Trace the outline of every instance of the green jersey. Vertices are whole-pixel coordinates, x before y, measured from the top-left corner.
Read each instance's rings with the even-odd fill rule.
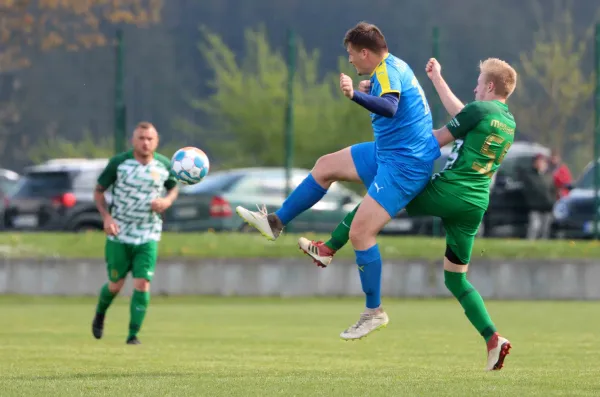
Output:
[[[120,230],[116,237],[109,236],[109,239],[128,244],[140,245],[152,241],[160,240],[162,228],[162,220],[160,215],[151,210],[151,202],[155,199],[161,197],[166,190],[170,190],[176,186],[176,180],[170,172],[170,160],[164,156],[155,152],[154,159],[147,164],[141,164],[134,157],[132,150],[112,157],[98,179],[98,184],[107,189],[111,188],[110,192],[112,197],[109,212],[118,225]]]
[[[447,192],[483,209],[487,209],[489,201],[489,190],[492,177],[500,165],[514,140],[514,134],[516,126],[515,121],[506,104],[496,101],[475,101],[467,105],[448,123],[447,127],[456,140],[452,152],[444,169],[440,174],[436,175],[435,182],[438,188],[444,188]]]

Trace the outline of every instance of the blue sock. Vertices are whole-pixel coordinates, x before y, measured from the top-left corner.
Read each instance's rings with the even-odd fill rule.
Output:
[[[284,225],[285,225],[291,221],[300,214],[310,208],[315,204],[327,193],[327,189],[325,189],[318,184],[310,173],[297,187],[284,202],[281,208],[277,211],[275,213]]]
[[[356,262],[358,266],[361,282],[363,290],[366,295],[366,307],[370,309],[378,308],[381,304],[381,289],[382,267],[382,262],[378,246],[377,244],[364,251],[359,250],[355,250],[356,258]]]

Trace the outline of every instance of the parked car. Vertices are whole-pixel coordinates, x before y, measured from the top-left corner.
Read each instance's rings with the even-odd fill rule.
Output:
[[[258,205],[264,204],[270,213],[281,207],[285,198],[285,168],[245,168],[210,173],[200,184],[182,187],[178,199],[166,213],[164,229],[172,231],[248,231],[252,230],[235,213],[235,207],[240,205],[253,210]],[[297,232],[311,231],[328,233],[361,201],[362,197],[339,183],[334,183],[322,200],[300,215],[288,225],[287,230]],[[291,189],[295,188],[310,172],[306,169],[292,169]]]
[[[550,155],[551,150],[537,143],[518,141],[513,143],[504,160],[491,182],[489,205],[479,232],[479,236],[508,237],[526,237],[529,209],[525,204],[523,192],[525,187],[520,179],[518,169],[532,163],[534,157],[538,154]],[[414,217],[412,223],[411,233],[429,235],[434,235],[434,217]],[[451,145],[441,149],[441,156],[435,161],[435,172],[439,172],[444,166],[451,151]],[[443,227],[440,222],[438,229],[440,235],[444,235]],[[404,213],[399,215],[405,218],[411,219]]]
[[[93,198],[93,193],[97,178],[109,161],[105,159],[96,160],[76,159],[55,159],[39,165],[26,168],[23,175],[9,200],[4,216],[5,224],[7,229],[25,230],[59,230],[63,231],[102,230],[103,224],[101,217],[96,208]]]
[[[572,189],[568,195],[558,200],[553,209],[553,218],[552,233],[555,238],[581,239],[588,239],[593,237],[594,229],[593,221],[595,213],[598,209],[595,204],[594,183],[594,173],[598,163],[597,161],[595,166],[591,161],[584,170],[581,176],[570,189]]]

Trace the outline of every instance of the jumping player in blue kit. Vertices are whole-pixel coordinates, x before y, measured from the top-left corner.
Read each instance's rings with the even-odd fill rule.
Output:
[[[280,235],[285,225],[318,202],[326,193],[331,184],[336,181],[362,182],[368,190],[353,220],[350,231],[350,239],[354,248],[362,286],[366,296],[366,309],[356,323],[340,334],[343,339],[360,339],[375,330],[386,326],[389,320],[381,305],[381,279],[382,263],[376,237],[382,228],[417,195],[421,192],[429,181],[433,171],[433,163],[440,155],[439,144],[434,136],[431,116],[427,100],[412,70],[406,63],[389,53],[384,36],[376,26],[362,22],[345,34],[344,45],[349,55],[349,62],[353,64],[359,75],[370,75],[369,93],[354,91],[352,79],[343,73],[340,77],[340,87],[345,96],[371,112],[375,141],[358,144],[319,158],[308,176],[289,196],[278,211],[269,214],[264,207],[258,211],[250,211],[242,207],[236,207],[237,214],[269,239],[274,240]],[[360,85],[365,89],[365,81]]]

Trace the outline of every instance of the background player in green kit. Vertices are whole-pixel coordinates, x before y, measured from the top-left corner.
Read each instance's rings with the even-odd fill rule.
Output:
[[[455,141],[453,152],[442,171],[434,176],[423,191],[406,206],[409,215],[427,215],[440,217],[445,225],[447,245],[444,260],[445,285],[461,304],[469,320],[486,341],[488,352],[486,370],[500,370],[511,346],[509,341],[498,334],[479,293],[468,281],[466,275],[475,237],[489,203],[489,188],[493,174],[497,170],[513,142],[516,123],[506,104],[506,100],[515,89],[517,77],[515,70],[505,62],[498,59],[488,59],[480,64],[480,73],[475,91],[475,101],[465,106],[451,91],[441,75],[441,67],[435,59],[431,59],[426,66],[426,70],[452,120],[445,126],[433,132],[441,146]],[[336,229],[330,240],[325,243],[300,238],[299,243],[301,249],[323,267],[330,263],[334,253],[348,241],[348,227],[354,218],[351,212]]]
[[[123,286],[127,274],[131,271],[133,278],[133,293],[131,298],[129,332],[126,344],[140,344],[137,336],[142,324],[148,307],[150,295],[150,283],[154,274],[162,228],[162,220],[159,214],[169,208],[177,197],[178,191],[175,178],[170,174],[170,159],[155,152],[159,141],[158,133],[151,123],[141,122],[135,129],[132,140],[133,149],[112,158],[99,177],[97,186],[94,193],[95,201],[104,221],[104,230],[107,235],[105,254],[109,281],[102,287],[92,326],[92,331],[95,338],[100,339],[103,334],[105,313],[113,300]],[[104,192],[111,187],[112,203],[107,210]],[[168,193],[163,197],[164,190]]]

